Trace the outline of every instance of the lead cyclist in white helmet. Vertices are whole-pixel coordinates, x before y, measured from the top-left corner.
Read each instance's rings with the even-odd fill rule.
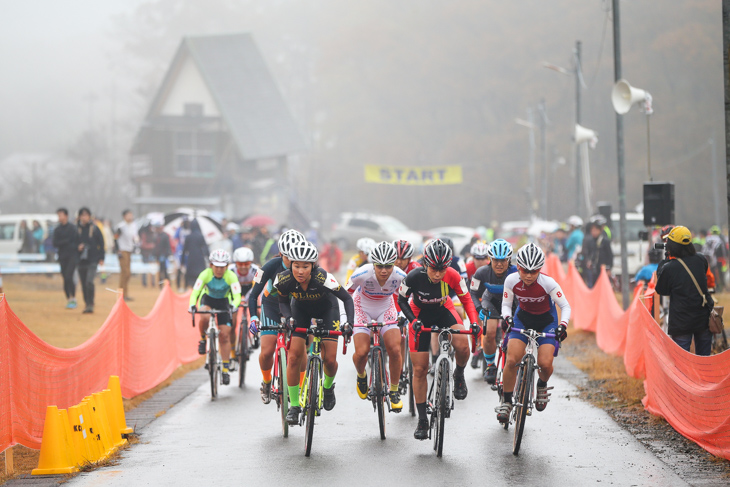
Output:
[[[377,244],[372,238],[361,238],[357,240],[356,245],[358,252],[348,262],[345,282],[347,282],[357,268],[367,263],[369,254]]]
[[[256,264],[253,263],[254,257],[253,251],[247,247],[240,247],[233,251],[233,263],[229,266],[229,270],[233,271],[236,276],[241,287],[241,296],[242,294],[241,307],[248,304],[248,296],[254,284],[254,278],[259,268]],[[237,330],[237,323],[239,323],[239,314],[238,309],[233,312],[232,321],[233,325],[231,329],[231,345],[232,343],[231,358],[233,359],[235,355],[235,349]],[[247,321],[245,328],[248,326]],[[254,348],[258,345],[254,344]]]

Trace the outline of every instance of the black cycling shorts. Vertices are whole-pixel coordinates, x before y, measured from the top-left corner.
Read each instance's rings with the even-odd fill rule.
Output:
[[[212,309],[221,310],[226,310],[231,306],[227,298],[213,298],[206,294],[205,293],[200,301],[200,306],[207,306]],[[232,320],[232,315],[228,312],[216,314],[218,326],[231,326]]]
[[[303,302],[292,299],[292,316],[295,321],[295,328],[309,328],[312,319],[322,319],[323,323],[319,326],[325,330],[340,331],[340,311],[335,298],[333,304],[332,300],[326,298],[318,301]],[[292,336],[307,339],[307,333],[292,332]],[[322,340],[338,341],[339,336],[332,336],[330,337],[323,337]]]
[[[462,324],[462,320],[455,309],[452,304],[430,309],[425,313],[412,304],[412,308],[417,317],[422,323],[424,327],[429,327],[436,325],[442,328]],[[411,352],[427,352],[430,350],[431,332],[420,332],[417,336],[414,331],[411,322],[409,330],[409,348]],[[449,304],[452,302],[448,300]]]

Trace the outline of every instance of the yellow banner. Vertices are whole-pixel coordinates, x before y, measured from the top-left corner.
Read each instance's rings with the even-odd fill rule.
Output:
[[[365,165],[365,181],[371,183],[406,185],[437,185],[462,184],[462,169],[460,165],[440,166],[395,166]]]

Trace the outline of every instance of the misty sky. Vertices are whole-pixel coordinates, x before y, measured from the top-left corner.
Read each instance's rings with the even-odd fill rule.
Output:
[[[89,123],[89,102],[85,100],[92,91],[100,100],[94,104],[93,114],[97,122],[106,122],[110,116],[109,96],[102,96],[102,89],[111,94],[113,72],[107,58],[109,53],[118,50],[112,40],[112,16],[132,12],[142,0],[30,0],[21,1],[1,0],[0,6],[0,63],[2,74],[2,89],[0,95],[0,160],[12,152],[35,152],[61,149],[76,137]],[[35,132],[44,134],[43,140],[36,140]],[[37,117],[44,112],[46,117]]]

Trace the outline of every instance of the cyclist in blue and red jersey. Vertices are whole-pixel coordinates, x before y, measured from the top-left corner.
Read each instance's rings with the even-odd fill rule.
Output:
[[[479,268],[472,278],[470,285],[470,292],[480,318],[486,326],[486,331],[482,338],[482,350],[487,367],[483,378],[490,384],[494,384],[497,371],[494,362],[496,350],[496,335],[501,313],[503,290],[505,279],[511,274],[517,271],[516,267],[510,263],[513,252],[512,246],[505,240],[497,239],[487,249],[487,256],[490,260],[490,264]]]
[[[409,273],[401,285],[399,293],[399,303],[402,311],[410,323],[410,350],[413,367],[413,390],[419,418],[414,437],[420,440],[427,439],[429,427],[426,402],[427,390],[427,374],[429,366],[429,348],[431,333],[421,332],[421,328],[434,326],[464,329],[461,319],[457,313],[449,296],[449,291],[453,289],[461,301],[473,327],[477,327],[478,317],[464,279],[450,266],[453,253],[449,246],[437,238],[428,243],[424,250],[423,267],[416,269]],[[468,339],[462,335],[454,335],[451,340],[455,350],[456,366],[454,373],[454,397],[458,400],[466,399],[468,392],[464,376],[464,369],[469,358],[469,350]],[[411,295],[414,299],[409,303]]]
[[[567,336],[566,328],[570,318],[571,308],[561,288],[554,279],[540,272],[545,262],[544,252],[533,242],[522,247],[517,254],[517,264],[518,272],[511,274],[505,279],[502,304],[502,317],[516,329],[533,329],[539,332],[555,334],[557,339],[562,342]],[[503,376],[504,399],[501,405],[496,408],[497,418],[501,423],[508,422],[512,408],[512,395],[515,387],[517,366],[524,355],[528,338],[516,331],[511,331],[508,337],[507,355]],[[556,340],[551,338],[538,338],[538,354],[537,358],[538,370],[537,392],[535,407],[538,411],[544,410],[549,400],[549,389],[547,383],[553,371],[553,362]],[[512,303],[515,298],[518,303],[517,311],[513,314]],[[560,322],[557,315],[556,303],[561,309]]]

